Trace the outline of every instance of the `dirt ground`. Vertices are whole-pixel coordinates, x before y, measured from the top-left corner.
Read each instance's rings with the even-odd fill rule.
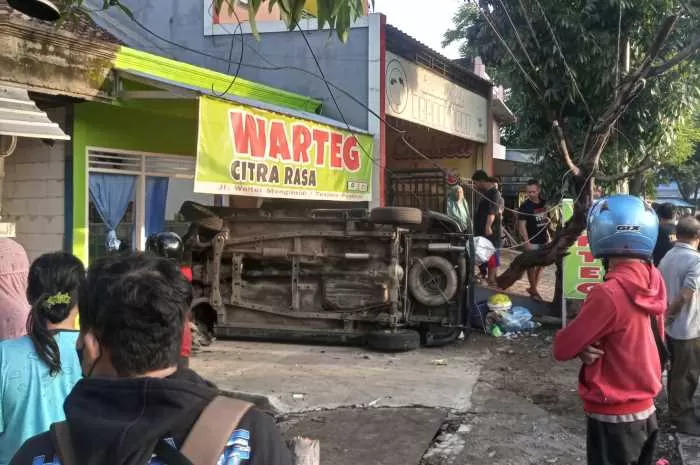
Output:
[[[473,335],[473,344],[484,344],[494,355],[483,367],[472,401],[475,406],[487,407],[493,403],[480,398],[479,391],[485,384],[498,391],[492,397],[514,395],[521,400],[552,414],[551,420],[561,425],[562,432],[551,439],[565,443],[575,442],[576,447],[558,450],[552,446],[553,456],[545,461],[549,463],[585,463],[585,420],[576,388],[579,365],[576,361],[565,363],[556,362],[551,355],[551,339],[555,330],[539,329],[536,337],[524,335],[510,340],[489,338],[483,335]],[[661,395],[657,402],[657,406],[661,429],[657,458],[665,458],[673,465],[682,465],[675,438],[669,431],[665,396]],[[488,429],[482,440],[492,443],[508,443],[509,438],[492,436],[498,433],[498,429]],[[518,427],[524,429],[537,425],[532,416],[524,415]],[[531,445],[526,441],[510,453],[523,455]],[[477,414],[488,416],[493,413],[477,407]],[[508,460],[496,463],[522,463]],[[480,435],[479,431],[472,430],[471,435]],[[533,430],[532,441],[536,440],[536,434]],[[502,433],[513,434],[507,428]],[[578,456],[566,456],[571,452]]]
[[[491,465],[580,465],[585,463],[585,419],[577,392],[578,362],[557,363],[550,354],[554,329],[540,328],[532,334],[496,338],[477,333],[441,349],[423,349],[402,354],[381,354],[358,348],[219,341],[206,351],[193,357],[193,368],[228,391],[257,393],[287,401],[286,410],[279,419],[283,430],[288,436],[301,435],[321,440],[322,464],[347,465],[355,463],[443,465],[459,465],[487,462]],[[658,457],[668,459],[671,465],[682,464],[675,439],[668,431],[664,397],[658,403],[661,430]],[[303,399],[294,401],[294,393],[303,393]]]

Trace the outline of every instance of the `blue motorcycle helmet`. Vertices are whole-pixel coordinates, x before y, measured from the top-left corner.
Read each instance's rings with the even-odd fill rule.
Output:
[[[587,231],[589,243],[592,254],[595,258],[622,257],[630,257],[650,260],[658,237],[659,220],[654,210],[640,198],[629,195],[613,195],[600,199],[594,204],[589,213],[587,223]]]

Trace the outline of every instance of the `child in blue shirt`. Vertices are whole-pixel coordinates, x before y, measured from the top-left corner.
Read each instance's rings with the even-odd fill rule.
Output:
[[[31,265],[28,277],[27,296],[31,309],[27,323],[27,335],[17,339],[0,341],[0,465],[7,465],[15,453],[27,439],[48,429],[51,424],[65,419],[63,408],[64,400],[82,376],[76,348],[78,333],[75,328],[79,290],[85,280],[85,270],[81,262],[74,256],[63,252],[42,255]]]

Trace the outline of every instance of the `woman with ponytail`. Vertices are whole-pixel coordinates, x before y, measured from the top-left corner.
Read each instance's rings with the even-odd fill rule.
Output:
[[[31,308],[26,324],[27,336],[0,342],[0,435],[0,465],[6,465],[25,440],[48,429],[52,423],[64,420],[63,404],[66,397],[81,377],[81,370],[76,347],[78,333],[74,328],[78,309],[77,305],[79,292],[85,281],[85,270],[81,262],[71,254],[59,252],[41,256],[29,268],[26,295]]]

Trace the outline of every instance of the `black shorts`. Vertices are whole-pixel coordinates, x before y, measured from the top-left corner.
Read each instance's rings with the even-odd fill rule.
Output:
[[[607,423],[589,417],[587,427],[587,465],[653,465],[658,433],[657,415],[653,414],[645,420],[621,423]]]

